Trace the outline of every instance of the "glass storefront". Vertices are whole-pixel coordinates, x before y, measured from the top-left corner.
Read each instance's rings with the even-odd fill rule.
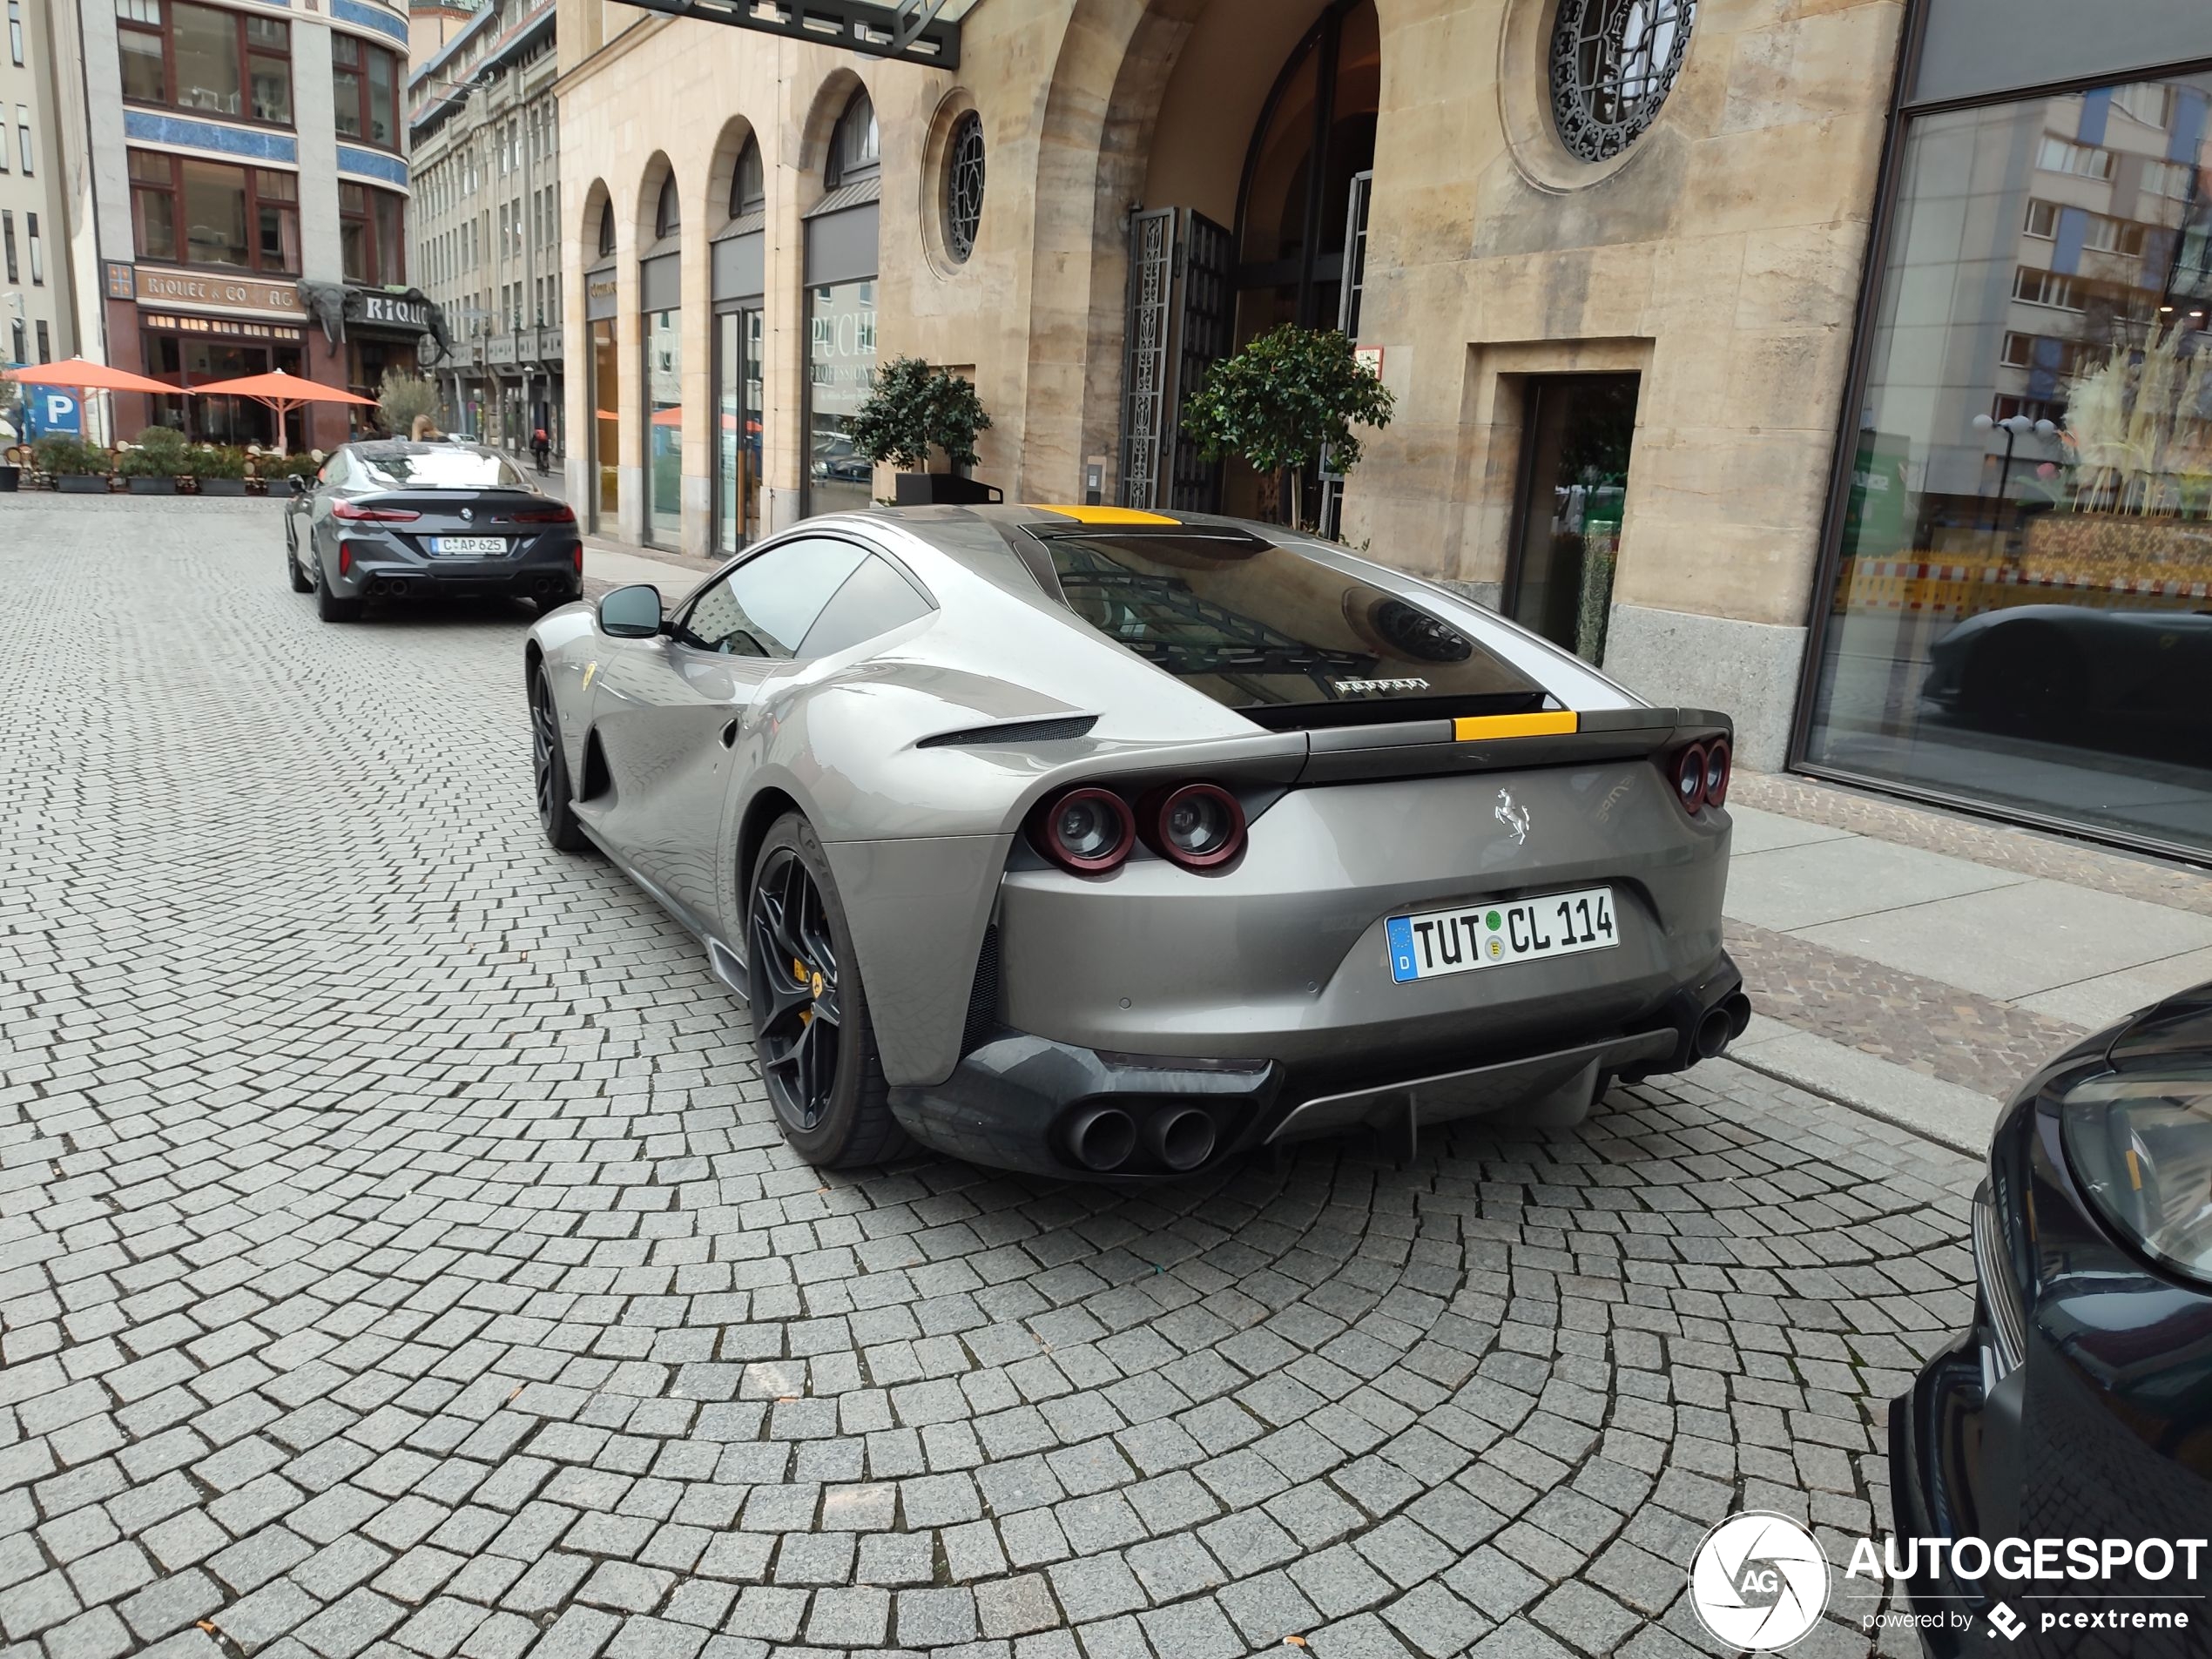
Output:
[[[760,533],[759,498],[764,425],[763,312],[756,307],[717,314],[715,354],[717,425],[716,550],[724,555],[736,553]]]
[[[618,373],[615,320],[607,318],[590,324],[592,352],[592,395],[594,401],[592,461],[597,477],[595,529],[606,534],[618,524],[619,494],[618,477],[621,447]]]
[[[2200,854],[2212,851],[2212,75],[2195,74],[1932,113],[1910,120],[1868,344],[1866,378],[1839,556],[1826,590],[1817,685],[1803,759],[1811,766]]]
[[[680,344],[681,312],[673,309],[647,313],[644,320],[647,423],[646,471],[647,509],[646,539],[656,545],[679,546],[682,529],[681,489],[683,457]]]
[[[872,504],[873,467],[866,456],[856,452],[845,423],[867,397],[875,367],[875,280],[869,279],[809,287],[809,341],[807,402],[809,473],[807,506],[809,514],[866,509]]]

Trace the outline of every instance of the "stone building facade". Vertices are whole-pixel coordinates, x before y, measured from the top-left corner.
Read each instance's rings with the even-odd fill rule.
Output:
[[[455,352],[431,372],[444,401],[446,425],[521,452],[541,425],[557,450],[564,433],[559,125],[555,95],[556,14],[553,0],[494,0],[416,65],[408,84],[410,137],[415,192],[415,265],[424,290],[441,306],[454,339]]]
[[[702,551],[738,540],[723,524],[732,417],[758,475],[760,527],[777,528],[827,499],[841,465],[832,421],[810,414],[810,389],[837,374],[807,268],[843,214],[833,141],[863,91],[878,134],[872,314],[875,352],[914,354],[972,376],[994,420],[977,475],[1015,499],[1126,501],[1136,470],[1154,502],[1249,507],[1251,481],[1190,479],[1190,457],[1137,441],[1174,417],[1146,404],[1152,381],[1282,320],[1352,324],[1399,404],[1331,509],[1345,539],[1390,562],[1512,605],[1566,529],[1545,529],[1571,496],[1602,526],[1612,590],[1595,656],[1648,697],[1733,709],[1753,765],[1783,764],[1904,9],[1899,0],[1750,0],[1679,10],[1687,46],[1647,126],[1612,155],[1585,160],[1561,139],[1550,64],[1560,0],[980,0],[961,20],[956,68],[914,64],[597,0],[559,0],[570,336],[599,340],[599,374],[570,374],[569,425],[594,421],[597,445],[571,444],[572,482],[610,532]],[[742,214],[731,182],[749,143],[759,154],[758,410],[718,396],[715,247]],[[1549,376],[1614,376],[1612,485],[1530,483],[1522,428]],[[970,114],[979,118],[987,183],[970,249],[948,232],[948,166]],[[644,310],[640,269],[673,253],[672,305]],[[654,468],[667,475],[672,428],[680,502],[654,522]],[[1148,260],[1145,228],[1173,233],[1184,262]],[[1152,280],[1169,280],[1166,317],[1139,314]],[[673,183],[679,231],[663,234],[663,192]]]

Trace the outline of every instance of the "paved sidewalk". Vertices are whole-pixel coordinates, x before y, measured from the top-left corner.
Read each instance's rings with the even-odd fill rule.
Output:
[[[2212,976],[2212,873],[1798,779],[1744,775],[1730,799],[1736,830],[1727,903],[1729,937],[1761,1018],[1735,1051],[1743,1062],[1978,1154],[1998,1104],[2047,1057],[2133,1010]]]

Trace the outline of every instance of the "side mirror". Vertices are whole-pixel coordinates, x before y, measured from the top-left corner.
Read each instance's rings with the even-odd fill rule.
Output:
[[[289,475],[289,487],[292,494],[296,496],[304,496],[307,493],[307,481],[303,475],[295,473]]]
[[[610,637],[621,638],[654,637],[662,631],[662,600],[657,588],[650,584],[634,584],[614,590],[602,597],[596,609],[599,631]]]

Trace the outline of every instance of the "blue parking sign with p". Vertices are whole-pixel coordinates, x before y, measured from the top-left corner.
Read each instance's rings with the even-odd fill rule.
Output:
[[[33,436],[57,434],[81,435],[82,423],[78,400],[70,393],[46,388],[35,388],[24,399],[24,406],[30,417],[28,423]]]

